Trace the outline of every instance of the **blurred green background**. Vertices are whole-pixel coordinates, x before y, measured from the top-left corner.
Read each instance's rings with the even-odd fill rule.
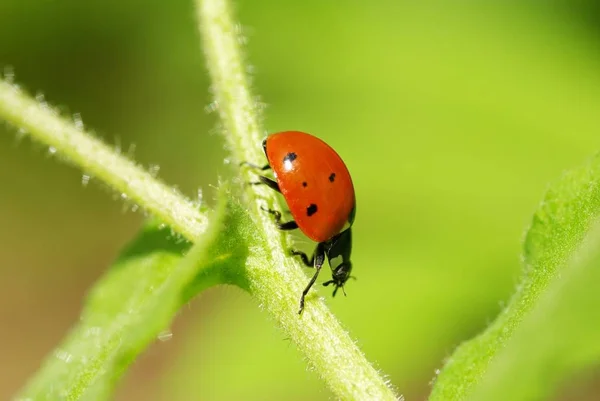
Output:
[[[360,2],[248,0],[237,2],[238,16],[248,38],[248,58],[253,70],[256,94],[267,104],[265,130],[306,130],[325,139],[343,156],[353,174],[359,207],[355,225],[354,266],[359,280],[347,286],[348,296],[327,301],[367,354],[409,400],[425,399],[436,371],[457,344],[483,329],[496,315],[518,281],[522,234],[548,182],[600,149],[600,20],[595,2],[549,1],[539,5],[508,1],[484,2],[412,2],[399,0]],[[34,94],[38,91],[67,114],[81,113],[85,125],[147,166],[160,166],[159,176],[193,198],[202,187],[205,200],[211,203],[218,177],[231,177],[222,140],[216,133],[216,114],[206,111],[211,99],[192,1],[40,0],[1,0],[0,5],[0,67],[12,66],[17,82]],[[131,211],[95,180],[84,186],[81,172],[56,162],[43,147],[19,138],[12,129],[2,125],[0,139],[0,351],[0,400],[14,395],[76,320],[86,291],[138,230],[144,217]],[[332,397],[291,344],[248,295],[233,287],[210,289],[184,309],[172,327],[133,366],[118,389],[117,400],[324,400]],[[556,399],[594,399],[600,381],[574,378]]]

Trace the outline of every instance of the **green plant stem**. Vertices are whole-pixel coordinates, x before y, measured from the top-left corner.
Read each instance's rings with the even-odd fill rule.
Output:
[[[374,369],[339,323],[313,291],[307,299],[307,307],[301,318],[297,314],[299,295],[306,284],[306,277],[298,263],[284,254],[282,243],[286,241],[269,218],[259,210],[260,198],[274,202],[272,195],[263,188],[255,187],[249,192],[253,214],[256,218],[260,233],[256,242],[261,246],[251,246],[246,260],[247,286],[260,304],[264,306],[304,353],[319,375],[323,378],[338,397],[345,400],[395,400],[396,397],[382,376]],[[0,117],[50,148],[52,153],[113,188],[126,200],[135,203],[162,220],[192,242],[206,232],[208,220],[193,203],[176,191],[157,180],[130,160],[63,117],[44,103],[32,99],[14,85],[0,79]],[[257,117],[259,113],[249,90],[238,47],[239,33],[231,19],[228,3],[221,1],[199,3],[200,18],[219,111],[225,124],[227,140],[234,156],[240,160],[259,160],[261,134]],[[243,172],[244,179],[250,179],[250,173]]]
[[[305,310],[301,316],[297,315],[299,296],[308,281],[299,263],[285,254],[285,238],[276,228],[270,216],[260,210],[260,206],[271,206],[276,202],[273,193],[263,186],[248,186],[249,204],[259,229],[264,235],[268,252],[267,263],[254,263],[252,255],[254,251],[259,260],[264,255],[262,250],[250,250],[250,256],[246,267],[252,293],[272,315],[305,355],[316,371],[341,400],[396,400],[397,398],[384,379],[371,365],[350,337],[320,299],[314,296],[315,290],[310,293]],[[260,125],[260,109],[250,90],[240,47],[243,37],[233,19],[230,3],[225,0],[197,0],[197,13],[209,71],[212,78],[216,106],[224,125],[224,134],[235,160],[259,162],[264,158],[260,145],[264,135]],[[243,169],[241,175],[246,182],[255,177],[250,171]]]
[[[36,140],[48,146],[52,152],[76,165],[86,173],[104,182],[118,192],[124,200],[133,202],[159,218],[192,241],[206,231],[208,220],[193,203],[185,198],[174,189],[157,180],[149,173],[90,134],[77,127],[74,123],[60,116],[46,104],[34,100],[17,87],[0,79],[0,118],[28,133]]]

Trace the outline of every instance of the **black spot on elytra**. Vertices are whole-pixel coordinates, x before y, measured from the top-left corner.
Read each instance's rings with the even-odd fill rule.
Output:
[[[307,208],[307,216],[309,216],[309,217],[316,213],[318,209],[316,204],[312,204],[308,207]]]
[[[329,177],[329,181],[332,182],[334,182],[336,175],[335,173],[331,173]]]
[[[303,187],[307,187],[308,185],[308,184],[305,180],[302,184]]]
[[[296,153],[291,152],[289,153],[288,153],[284,156],[283,161],[284,163],[288,161],[291,162],[293,162],[297,157]]]

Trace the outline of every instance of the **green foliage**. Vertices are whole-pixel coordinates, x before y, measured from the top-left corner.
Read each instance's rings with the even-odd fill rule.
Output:
[[[511,301],[496,320],[485,332],[458,348],[441,373],[431,395],[431,400],[464,400],[486,373],[490,365],[500,354],[507,353],[503,358],[505,366],[509,362],[511,370],[504,371],[503,380],[511,380],[528,366],[532,369],[526,377],[534,377],[539,380],[535,383],[556,382],[562,369],[570,373],[564,364],[557,363],[559,359],[570,360],[573,349],[559,345],[568,343],[568,339],[581,340],[598,329],[598,320],[588,315],[593,308],[580,308],[580,314],[569,315],[568,300],[559,310],[563,313],[554,314],[557,303],[563,302],[562,297],[572,296],[573,307],[581,307],[587,295],[593,298],[596,288],[589,282],[587,291],[580,286],[586,282],[582,279],[571,278],[576,282],[565,284],[565,280],[584,265],[593,271],[595,258],[588,260],[591,247],[598,247],[595,233],[588,241],[587,247],[581,247],[591,227],[600,215],[600,157],[595,157],[581,167],[567,173],[549,189],[534,217],[524,243],[524,268],[523,279]],[[504,399],[528,399],[529,391],[540,390],[537,385],[512,387],[514,397],[507,397],[503,387],[490,379],[483,399],[487,400],[493,394],[502,395]],[[587,355],[598,357],[595,346],[587,342],[578,342],[577,347]],[[518,327],[520,333],[509,350],[503,351],[506,343]],[[572,333],[564,337],[549,329],[561,326]],[[544,364],[543,354],[548,358],[557,358],[553,370]],[[525,328],[520,328],[524,316],[528,316]],[[544,341],[537,341],[535,337],[544,337]],[[582,367],[572,364],[571,369]],[[528,361],[533,365],[527,365],[521,361]],[[528,314],[535,308],[532,317]],[[551,389],[546,386],[545,393]]]
[[[232,282],[239,283],[243,263],[237,250],[246,248],[246,239],[236,234],[248,231],[248,226],[243,230],[238,229],[241,222],[248,223],[239,204],[222,199],[220,210],[213,213],[208,231],[190,249],[190,243],[172,232],[171,228],[155,220],[147,224],[136,240],[129,245],[101,279],[92,289],[85,303],[79,322],[64,341],[52,354],[21,395],[21,399],[48,400],[99,400],[109,398],[117,381],[132,361],[167,328],[181,306],[197,293],[214,284]]]
[[[506,296],[517,268],[518,233],[545,183],[566,165],[571,165],[597,147],[599,92],[595,39],[570,18],[554,19],[534,10],[529,14],[512,5],[476,7],[389,1],[344,6],[319,2],[298,4],[265,1],[239,4],[243,25],[252,27],[251,62],[257,65],[257,83],[268,104],[268,131],[298,127],[325,137],[344,155],[354,175],[361,207],[357,221],[355,263],[359,281],[348,290],[348,297],[328,301],[370,356],[411,399],[424,397],[431,371],[456,343],[479,329]],[[190,4],[150,2],[143,9],[112,0],[84,7],[70,0],[59,7],[9,0],[1,28],[6,59],[29,88],[42,90],[55,102],[68,104],[101,131],[138,144],[137,161],[157,163],[187,194],[214,181],[224,156],[220,136],[206,134],[214,123],[213,116],[199,111],[208,101]],[[211,273],[208,265],[181,293],[187,300],[211,282],[234,282],[253,292],[255,302],[230,303],[230,292],[210,305],[211,314],[183,334],[191,343],[180,348],[191,364],[179,366],[175,357],[166,374],[177,377],[181,400],[188,400],[190,386],[199,397],[228,400],[239,387],[244,399],[286,398],[323,399],[332,397],[316,384],[296,353],[289,352],[288,330],[295,330],[293,340],[308,346],[304,320],[280,320],[296,306],[298,287],[306,282],[297,265],[277,252],[286,242],[256,210],[257,204],[274,203],[269,194],[247,191],[254,201],[246,206],[262,229],[245,214],[239,216],[246,234],[222,226],[223,237],[232,241],[254,238],[245,248],[230,248],[222,238],[210,248],[240,269],[219,269],[226,277]],[[0,155],[5,225],[40,234],[26,236],[27,247],[42,248],[28,273],[29,290],[52,295],[55,306],[62,298],[60,282],[76,282],[86,276],[76,249],[98,240],[120,242],[117,232],[127,226],[115,202],[98,211],[105,198],[91,187],[82,192],[78,178],[41,158],[27,160],[29,147],[11,148],[8,134]],[[566,359],[559,343],[583,334],[566,324],[560,326],[562,336],[541,344],[535,333],[566,321],[566,313],[546,304],[545,298],[567,301],[575,292],[554,290],[558,273],[565,277],[570,265],[562,267],[563,256],[578,248],[586,207],[561,209],[572,192],[566,181],[527,238],[525,279],[512,303],[484,335],[457,351],[434,390],[468,394],[489,368],[490,380],[506,384],[506,373],[497,364],[531,352],[554,345]],[[140,169],[131,169],[95,138],[59,141],[49,135],[39,141],[86,172],[161,218],[192,242],[205,230],[207,220],[177,194]],[[209,107],[234,120],[224,123],[231,160],[261,157],[258,140],[267,131],[227,111],[238,99],[254,101],[252,94],[231,92]],[[344,354],[336,351],[336,345],[311,351],[324,359],[314,370],[322,376],[331,351],[330,368],[344,374]],[[72,270],[47,273],[44,247],[57,244]],[[34,135],[46,134],[35,114],[23,113],[18,126]],[[566,216],[579,213],[571,232],[567,220],[555,234],[548,228],[538,242],[534,228],[556,227],[556,216]],[[581,302],[577,324],[590,317],[584,328],[591,329],[596,306]],[[78,221],[92,229],[82,238],[69,238],[69,228]],[[286,333],[276,333],[255,303],[266,309]],[[4,245],[24,243],[14,230],[5,230]],[[329,344],[332,338],[312,331],[314,345]],[[554,374],[566,378],[573,367],[553,367]],[[72,132],[65,125],[43,124],[57,133]],[[581,355],[593,356],[593,343],[584,341],[572,347],[591,348]],[[235,62],[237,78],[243,78],[249,66]],[[145,393],[154,397],[161,382],[156,381]],[[7,286],[17,283],[7,263]],[[530,367],[529,378],[540,372],[520,358],[518,363]],[[35,205],[18,213],[23,198]],[[254,113],[254,105],[247,101],[243,114]],[[227,28],[239,35],[241,26],[233,23]],[[101,149],[103,158],[84,152]],[[58,278],[48,286],[41,277]],[[172,387],[167,388],[168,400],[174,400]],[[317,289],[310,302],[318,306]],[[31,313],[11,306],[15,314]],[[236,367],[222,361],[236,358]],[[52,216],[41,210],[56,208]]]
[[[550,399],[568,379],[597,366],[600,362],[600,307],[600,225],[596,223],[576,251],[571,254],[568,263],[560,267],[560,277],[556,277],[550,284],[533,309],[523,320],[503,350],[499,351],[480,384],[468,400],[490,401],[511,400],[518,401],[541,400]]]
[[[266,197],[274,204],[274,193],[257,186],[246,186],[250,210],[256,213],[256,225],[236,202],[220,202],[218,208],[234,205],[238,216],[222,222],[219,212],[208,231],[208,217],[177,191],[165,185],[131,161],[84,131],[80,125],[61,117],[45,103],[27,96],[14,84],[0,80],[0,116],[59,154],[66,161],[92,172],[121,194],[121,198],[134,200],[136,204],[153,213],[188,240],[196,242],[189,255],[180,263],[151,255],[162,267],[154,268],[159,274],[142,281],[136,280],[151,264],[144,256],[155,238],[151,232],[134,244],[93,294],[81,322],[58,353],[60,362],[52,359],[33,382],[27,395],[79,399],[89,393],[93,400],[108,395],[113,384],[125,367],[157,334],[172,318],[180,304],[211,284],[232,283],[248,290],[273,317],[304,354],[320,376],[341,399],[397,399],[388,383],[371,364],[321,300],[308,297],[304,314],[298,316],[298,296],[307,284],[300,263],[287,255],[284,235],[275,227],[270,216],[259,210]],[[203,30],[208,64],[214,82],[214,91],[225,127],[224,134],[228,140],[234,157],[241,160],[251,160],[261,152],[253,146],[260,134],[260,110],[251,94],[245,74],[238,32],[227,0],[197,1],[199,21]],[[139,286],[129,302],[119,298],[132,283]],[[80,340],[98,327],[105,337],[86,341]],[[93,342],[95,355],[84,355],[89,342]],[[70,363],[72,359],[85,367],[64,366],[65,359]],[[66,388],[50,386],[58,379]],[[198,273],[195,268],[203,263],[205,271]],[[113,378],[105,382],[98,377]],[[250,177],[247,169],[242,176]],[[111,325],[106,331],[101,325]]]

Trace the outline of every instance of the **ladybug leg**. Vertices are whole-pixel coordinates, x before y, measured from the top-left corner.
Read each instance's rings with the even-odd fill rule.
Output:
[[[272,189],[280,193],[281,193],[281,191],[277,182],[267,177],[261,176],[259,176],[259,181],[257,182],[251,182],[248,184],[253,185],[266,185]]]
[[[298,228],[298,226],[296,222],[295,221],[281,222],[281,217],[282,217],[280,212],[275,210],[263,208],[261,206],[261,209],[273,215],[275,219],[275,222],[279,230],[293,230]]]
[[[324,243],[319,243],[311,260],[314,262],[314,267],[316,270],[313,276],[306,287],[302,293],[300,301],[300,308],[298,313],[301,314],[304,308],[305,302],[305,298],[308,293],[313,285],[316,281],[322,267],[324,263],[325,257],[325,248]],[[308,259],[304,253],[298,252],[302,259],[308,261]]]
[[[306,253],[294,249],[290,249],[290,254],[294,256],[299,256],[304,265],[311,268],[314,267],[314,260],[315,257],[314,253],[310,260]]]
[[[271,166],[268,164],[264,166],[260,166],[256,164],[249,162],[245,161],[240,163],[240,166],[247,166],[253,169],[264,171],[271,169]]]

